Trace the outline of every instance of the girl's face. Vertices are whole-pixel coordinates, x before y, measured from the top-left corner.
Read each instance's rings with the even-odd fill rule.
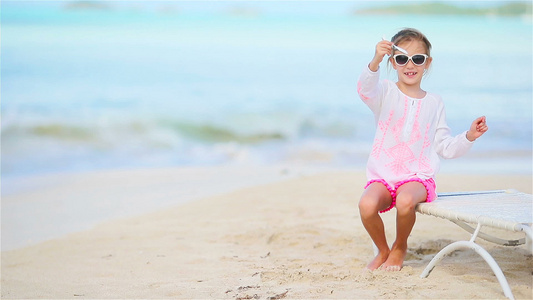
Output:
[[[408,86],[420,86],[421,81],[424,74],[424,70],[430,67],[432,59],[431,57],[427,57],[424,63],[420,65],[414,64],[413,59],[409,59],[405,65],[399,65],[394,58],[394,56],[404,54],[398,51],[395,51],[393,56],[390,58],[393,68],[398,71],[398,83]],[[413,40],[415,41],[406,41],[397,45],[404,49],[408,52],[409,58],[418,54],[426,54],[426,50],[423,41]],[[416,58],[414,62],[419,62]]]

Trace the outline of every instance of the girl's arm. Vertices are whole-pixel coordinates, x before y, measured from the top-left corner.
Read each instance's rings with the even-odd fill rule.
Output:
[[[363,102],[368,105],[371,110],[376,113],[380,110],[382,95],[384,94],[383,85],[379,83],[379,65],[382,61],[385,55],[390,54],[392,50],[392,43],[387,41],[380,41],[376,46],[375,54],[372,60],[369,64],[368,67],[363,70],[363,72],[359,78],[357,89],[359,95]]]
[[[446,115],[443,103],[439,105],[438,121],[436,129],[435,138],[435,149],[438,154],[442,157],[446,159],[450,159],[459,157],[467,153],[473,145],[473,141],[470,141],[467,137],[467,131],[455,136],[451,136],[451,131],[446,122]]]

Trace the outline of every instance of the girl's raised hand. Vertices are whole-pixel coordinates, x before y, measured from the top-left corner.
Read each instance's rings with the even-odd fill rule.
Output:
[[[379,69],[379,65],[382,61],[385,55],[391,55],[392,53],[392,47],[393,43],[389,41],[383,40],[376,45],[376,47],[375,54],[373,59],[372,60],[369,65],[370,70],[374,72],[375,72]]]
[[[466,135],[467,139],[470,141],[474,141],[481,136],[487,131],[488,131],[488,127],[486,123],[486,119],[485,116],[482,116],[473,121],[469,130]]]

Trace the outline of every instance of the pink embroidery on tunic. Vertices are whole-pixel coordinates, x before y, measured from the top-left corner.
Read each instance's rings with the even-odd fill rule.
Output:
[[[386,150],[386,153],[394,160],[384,166],[389,167],[392,172],[396,175],[406,174],[410,172],[408,165],[417,160],[416,159],[413,153],[407,143],[402,142],[393,147]]]
[[[404,108],[403,116],[399,119],[393,127],[393,130],[392,130],[394,138],[397,143],[401,142],[401,139],[402,131],[404,127],[408,111],[408,99],[409,98],[405,97]]]
[[[404,114],[393,127],[393,135],[396,142],[396,145],[386,150],[386,152],[392,161],[384,166],[388,167],[396,175],[406,174],[411,172],[410,165],[418,160],[415,156],[411,148],[411,146],[421,139],[420,126],[418,120],[421,106],[421,102],[419,100],[413,120],[413,124],[410,132],[408,141],[402,141],[402,134],[405,129],[404,126],[409,126],[405,124],[408,117],[409,103],[409,99],[405,96],[404,109]]]
[[[373,156],[378,159],[379,159],[383,146],[385,139],[386,134],[390,127],[394,113],[392,109],[389,114],[388,120],[385,123],[381,121],[378,122],[377,130],[381,130],[383,132],[381,136],[381,139],[376,139],[374,142],[373,148],[371,154]]]
[[[430,124],[427,124],[426,129],[424,136],[424,140],[421,151],[419,157],[419,169],[425,171],[429,173],[433,173],[433,169],[431,168],[430,159],[426,156],[424,154],[426,149],[431,146],[431,142],[428,135],[430,126]]]
[[[422,138],[420,130],[419,119],[420,112],[421,108],[422,101],[418,101],[417,109],[415,114],[413,127],[411,131],[411,137],[409,141],[410,146],[411,145],[415,143],[421,139]]]
[[[362,88],[362,83],[360,80],[358,83],[358,87],[357,89],[358,93],[363,101],[368,101],[370,98],[365,95],[364,96],[361,92]]]

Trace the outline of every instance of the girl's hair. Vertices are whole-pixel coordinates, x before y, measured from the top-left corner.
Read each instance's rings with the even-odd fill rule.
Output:
[[[392,37],[391,41],[396,45],[397,45],[405,41],[420,41],[424,44],[426,51],[426,55],[430,56],[431,47],[431,43],[429,41],[426,36],[419,31],[413,28],[404,28],[395,35]]]

